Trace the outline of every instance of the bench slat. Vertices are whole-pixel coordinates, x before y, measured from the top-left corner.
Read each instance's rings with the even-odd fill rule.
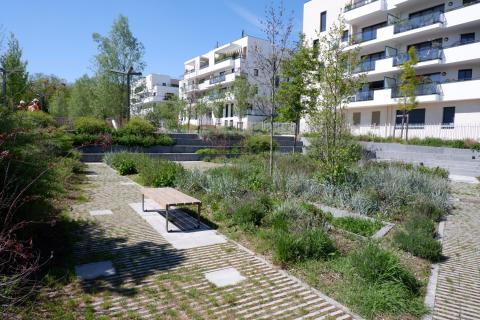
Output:
[[[143,195],[155,201],[160,205],[165,207],[169,206],[195,204],[201,204],[201,201],[172,188],[143,188],[142,191]]]

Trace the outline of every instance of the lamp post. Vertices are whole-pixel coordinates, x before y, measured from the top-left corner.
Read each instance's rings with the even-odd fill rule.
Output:
[[[126,71],[113,70],[109,70],[110,72],[123,75],[127,77],[127,122],[130,118],[130,104],[131,84],[131,77],[134,76],[141,76],[142,74],[141,72],[137,72],[132,69],[134,68],[130,66],[128,70],[125,72]]]

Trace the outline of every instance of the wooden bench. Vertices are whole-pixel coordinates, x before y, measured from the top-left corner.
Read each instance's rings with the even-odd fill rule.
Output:
[[[144,210],[144,201],[146,196],[160,205],[161,209],[165,210],[166,214],[166,228],[167,232],[170,232],[168,227],[169,219],[169,211],[170,207],[174,207],[184,205],[197,205],[197,230],[200,226],[200,214],[202,205],[201,201],[183,193],[175,189],[167,187],[168,188],[143,188],[142,193],[142,211],[144,212],[153,211],[158,212],[158,210]]]

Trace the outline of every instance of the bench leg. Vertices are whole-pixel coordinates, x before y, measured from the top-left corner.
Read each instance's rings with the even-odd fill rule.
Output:
[[[169,216],[168,218],[169,212],[169,206],[166,206],[166,229],[167,233],[170,232],[169,229],[168,224],[169,226]]]
[[[197,218],[197,229],[200,228],[200,220],[201,206],[203,205],[199,204],[198,203]]]
[[[144,205],[144,196],[142,193],[142,211],[145,212]]]

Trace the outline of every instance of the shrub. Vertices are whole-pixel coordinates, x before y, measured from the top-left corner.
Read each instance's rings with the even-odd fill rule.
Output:
[[[270,149],[270,137],[265,135],[254,135],[246,138],[244,142],[244,146],[247,152],[255,154],[264,152],[268,152]],[[274,150],[278,149],[278,144],[275,140],[273,143],[273,148]]]
[[[232,221],[236,224],[245,229],[249,230],[262,224],[262,221],[271,207],[271,201],[267,196],[263,195],[258,198],[253,200],[248,201],[240,206],[233,212],[232,217]]]
[[[392,253],[382,248],[378,245],[372,242],[370,242],[361,249],[350,256],[350,263],[356,275],[357,275],[365,281],[372,284],[393,283],[397,283],[402,285],[413,293],[418,293],[421,284],[419,282],[411,272],[401,265],[398,257]]]
[[[137,169],[139,173],[139,177],[143,185],[154,187],[165,187],[174,186],[175,182],[177,178],[184,170],[181,165],[174,162],[158,159],[153,159],[147,156],[137,163]]]
[[[373,221],[365,219],[353,217],[341,217],[332,219],[332,225],[338,228],[366,237],[370,237],[374,235],[377,231],[381,229],[382,223],[377,220]]]
[[[332,241],[324,230],[320,229],[312,229],[300,234],[294,234],[283,231],[277,231],[273,237],[273,257],[275,261],[283,264],[299,262],[311,259],[325,259],[335,253],[335,247]]]
[[[157,145],[170,146],[174,144],[174,140],[170,137],[166,135],[161,134],[157,136],[143,136],[131,134],[116,133],[113,137],[113,142],[117,144],[131,147],[136,146],[149,147]]]
[[[113,168],[117,170],[121,175],[125,175],[134,174],[138,173],[137,165],[141,158],[145,162],[142,158],[147,157],[140,154],[136,154],[124,152],[119,153],[109,153],[105,154],[104,158],[104,162],[111,166]]]
[[[153,125],[148,121],[142,118],[138,117],[133,117],[120,131],[124,134],[130,135],[147,136],[152,136],[155,134],[156,130],[155,126]]]
[[[35,128],[46,128],[55,126],[55,121],[53,117],[49,114],[43,111],[33,112],[23,111],[19,111],[15,113],[16,121],[21,121],[23,127],[27,127],[32,129]]]
[[[196,169],[194,170],[186,170],[181,173],[177,178],[175,184],[178,188],[187,192],[204,192],[207,187],[207,176],[203,173]]]
[[[78,134],[92,134],[90,135],[105,133],[109,131],[109,129],[105,121],[96,118],[90,117],[79,117],[75,122],[75,132]]]
[[[196,150],[196,152],[194,153],[201,155],[206,155],[221,154],[226,153],[225,150],[210,148],[203,148]]]

